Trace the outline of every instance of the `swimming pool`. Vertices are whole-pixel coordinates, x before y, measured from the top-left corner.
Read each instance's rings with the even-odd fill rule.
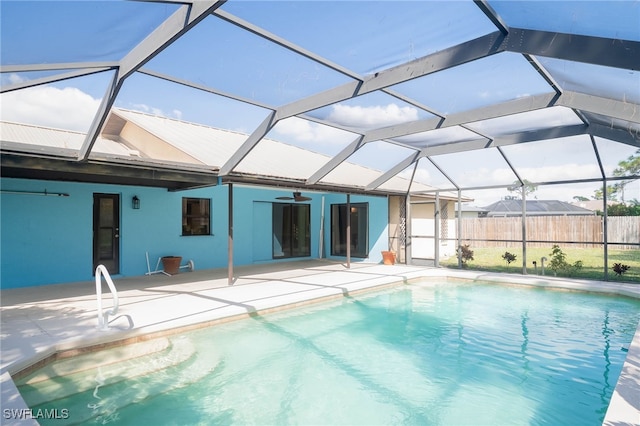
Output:
[[[173,337],[122,362],[109,362],[96,369],[89,368],[95,360],[110,359],[120,348],[54,364],[18,382],[26,402],[35,410],[68,410],[68,418],[54,420],[55,424],[76,423],[91,419],[101,423],[132,424],[310,424],[601,424],[640,316],[640,301],[618,297],[497,285],[450,283],[436,284],[413,284],[321,305],[247,319]],[[56,370],[65,370],[71,374],[40,381],[37,377],[51,377]]]

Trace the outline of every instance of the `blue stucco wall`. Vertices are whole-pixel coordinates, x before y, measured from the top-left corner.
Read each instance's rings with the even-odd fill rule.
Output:
[[[121,198],[120,215],[120,276],[138,276],[147,273],[145,253],[149,253],[151,270],[155,269],[158,258],[167,255],[183,256],[183,265],[191,258],[198,269],[222,268],[227,266],[228,186],[221,186],[176,192],[158,188],[45,181],[3,178],[0,185],[3,190],[68,193],[70,197],[63,197],[2,193],[0,199],[0,284],[3,289],[69,282],[92,280],[93,206],[93,193],[119,194]],[[239,265],[272,262],[271,205],[277,196],[290,195],[291,191],[234,185],[234,264]],[[388,238],[388,205],[386,197],[351,196],[352,202],[369,202],[369,232],[370,258],[352,261],[380,262],[380,251],[386,249]],[[181,205],[183,197],[212,198],[212,236],[181,236]],[[323,194],[325,198],[325,248],[323,257],[328,257],[330,237],[330,205],[336,203],[344,203],[347,196],[340,194],[304,193],[311,196],[311,258],[319,258],[320,212]],[[135,194],[141,199],[141,208],[135,211],[131,206],[131,199]]]

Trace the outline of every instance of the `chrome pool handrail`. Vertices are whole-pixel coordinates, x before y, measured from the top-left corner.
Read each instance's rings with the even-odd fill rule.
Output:
[[[97,298],[98,322],[98,330],[105,331],[109,329],[108,324],[108,319],[109,315],[113,316],[117,313],[119,305],[118,295],[114,284],[105,266],[101,264],[97,266],[95,273],[96,292]],[[113,296],[114,305],[112,309],[106,310],[103,314],[102,299],[102,293],[101,278],[104,277]]]

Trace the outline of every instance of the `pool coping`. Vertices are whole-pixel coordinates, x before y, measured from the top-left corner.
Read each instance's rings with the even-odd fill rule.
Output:
[[[92,293],[86,289],[87,283],[81,284],[82,293],[81,297],[65,296],[65,290],[71,289],[69,294],[78,283],[55,288],[63,295],[56,307],[59,311],[68,313],[73,307],[71,319],[78,321],[69,327],[69,321],[56,320],[53,315],[45,319],[29,319],[29,309],[35,310],[45,299],[29,303],[29,297],[10,290],[3,290],[2,307],[2,363],[0,371],[0,383],[2,390],[3,424],[25,424],[24,420],[7,419],[6,410],[28,410],[11,377],[41,366],[57,358],[73,355],[115,344],[126,344],[254,315],[262,315],[276,311],[343,297],[424,278],[455,278],[481,282],[491,282],[610,294],[640,299],[640,285],[586,280],[573,280],[548,276],[521,275],[400,265],[357,264],[348,269],[341,263],[319,262],[293,263],[284,266],[284,270],[273,269],[254,273],[250,268],[230,286],[225,278],[219,277],[221,271],[215,270],[186,274],[179,277],[144,277],[143,287],[119,290],[122,309],[124,296],[127,316],[138,316],[144,304],[164,308],[186,300],[195,310],[198,297],[208,302],[208,311],[197,315],[165,321],[154,322],[131,329],[114,328],[105,332],[97,331],[95,307],[95,285]],[[640,324],[638,324],[602,425],[640,425]],[[21,308],[27,310],[27,318],[10,315],[5,311],[11,308]],[[21,351],[16,345],[29,346],[29,338],[37,342],[30,349]],[[116,280],[116,286],[123,287],[132,281]],[[146,301],[139,292],[152,293]],[[19,340],[11,337],[18,332],[23,334]],[[65,328],[75,329],[76,334],[66,332]],[[209,275],[217,278],[199,280]],[[190,284],[191,291],[183,291]]]

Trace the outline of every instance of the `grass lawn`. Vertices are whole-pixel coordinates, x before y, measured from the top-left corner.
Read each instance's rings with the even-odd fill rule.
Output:
[[[522,273],[522,247],[512,247],[476,248],[471,246],[469,247],[473,252],[473,260],[468,261],[467,269],[499,272]],[[603,249],[599,248],[573,248],[560,246],[565,255],[567,263],[572,264],[577,261],[582,261],[583,266],[571,275],[558,273],[558,276],[600,280],[604,279],[604,272]],[[640,283],[640,250],[629,250],[609,249],[608,254],[609,260],[608,279],[611,281]],[[537,261],[537,274],[541,273],[541,258],[546,256],[545,267],[545,275],[554,276],[554,271],[549,268],[551,257],[551,244],[548,248],[527,248],[527,274],[536,274],[536,270],[532,262]],[[630,269],[620,276],[615,274],[612,268],[615,262],[630,266]],[[458,262],[456,257],[452,257],[446,260],[441,260],[440,264],[445,267],[458,268]],[[516,260],[508,264],[502,257],[507,252],[516,255]]]

